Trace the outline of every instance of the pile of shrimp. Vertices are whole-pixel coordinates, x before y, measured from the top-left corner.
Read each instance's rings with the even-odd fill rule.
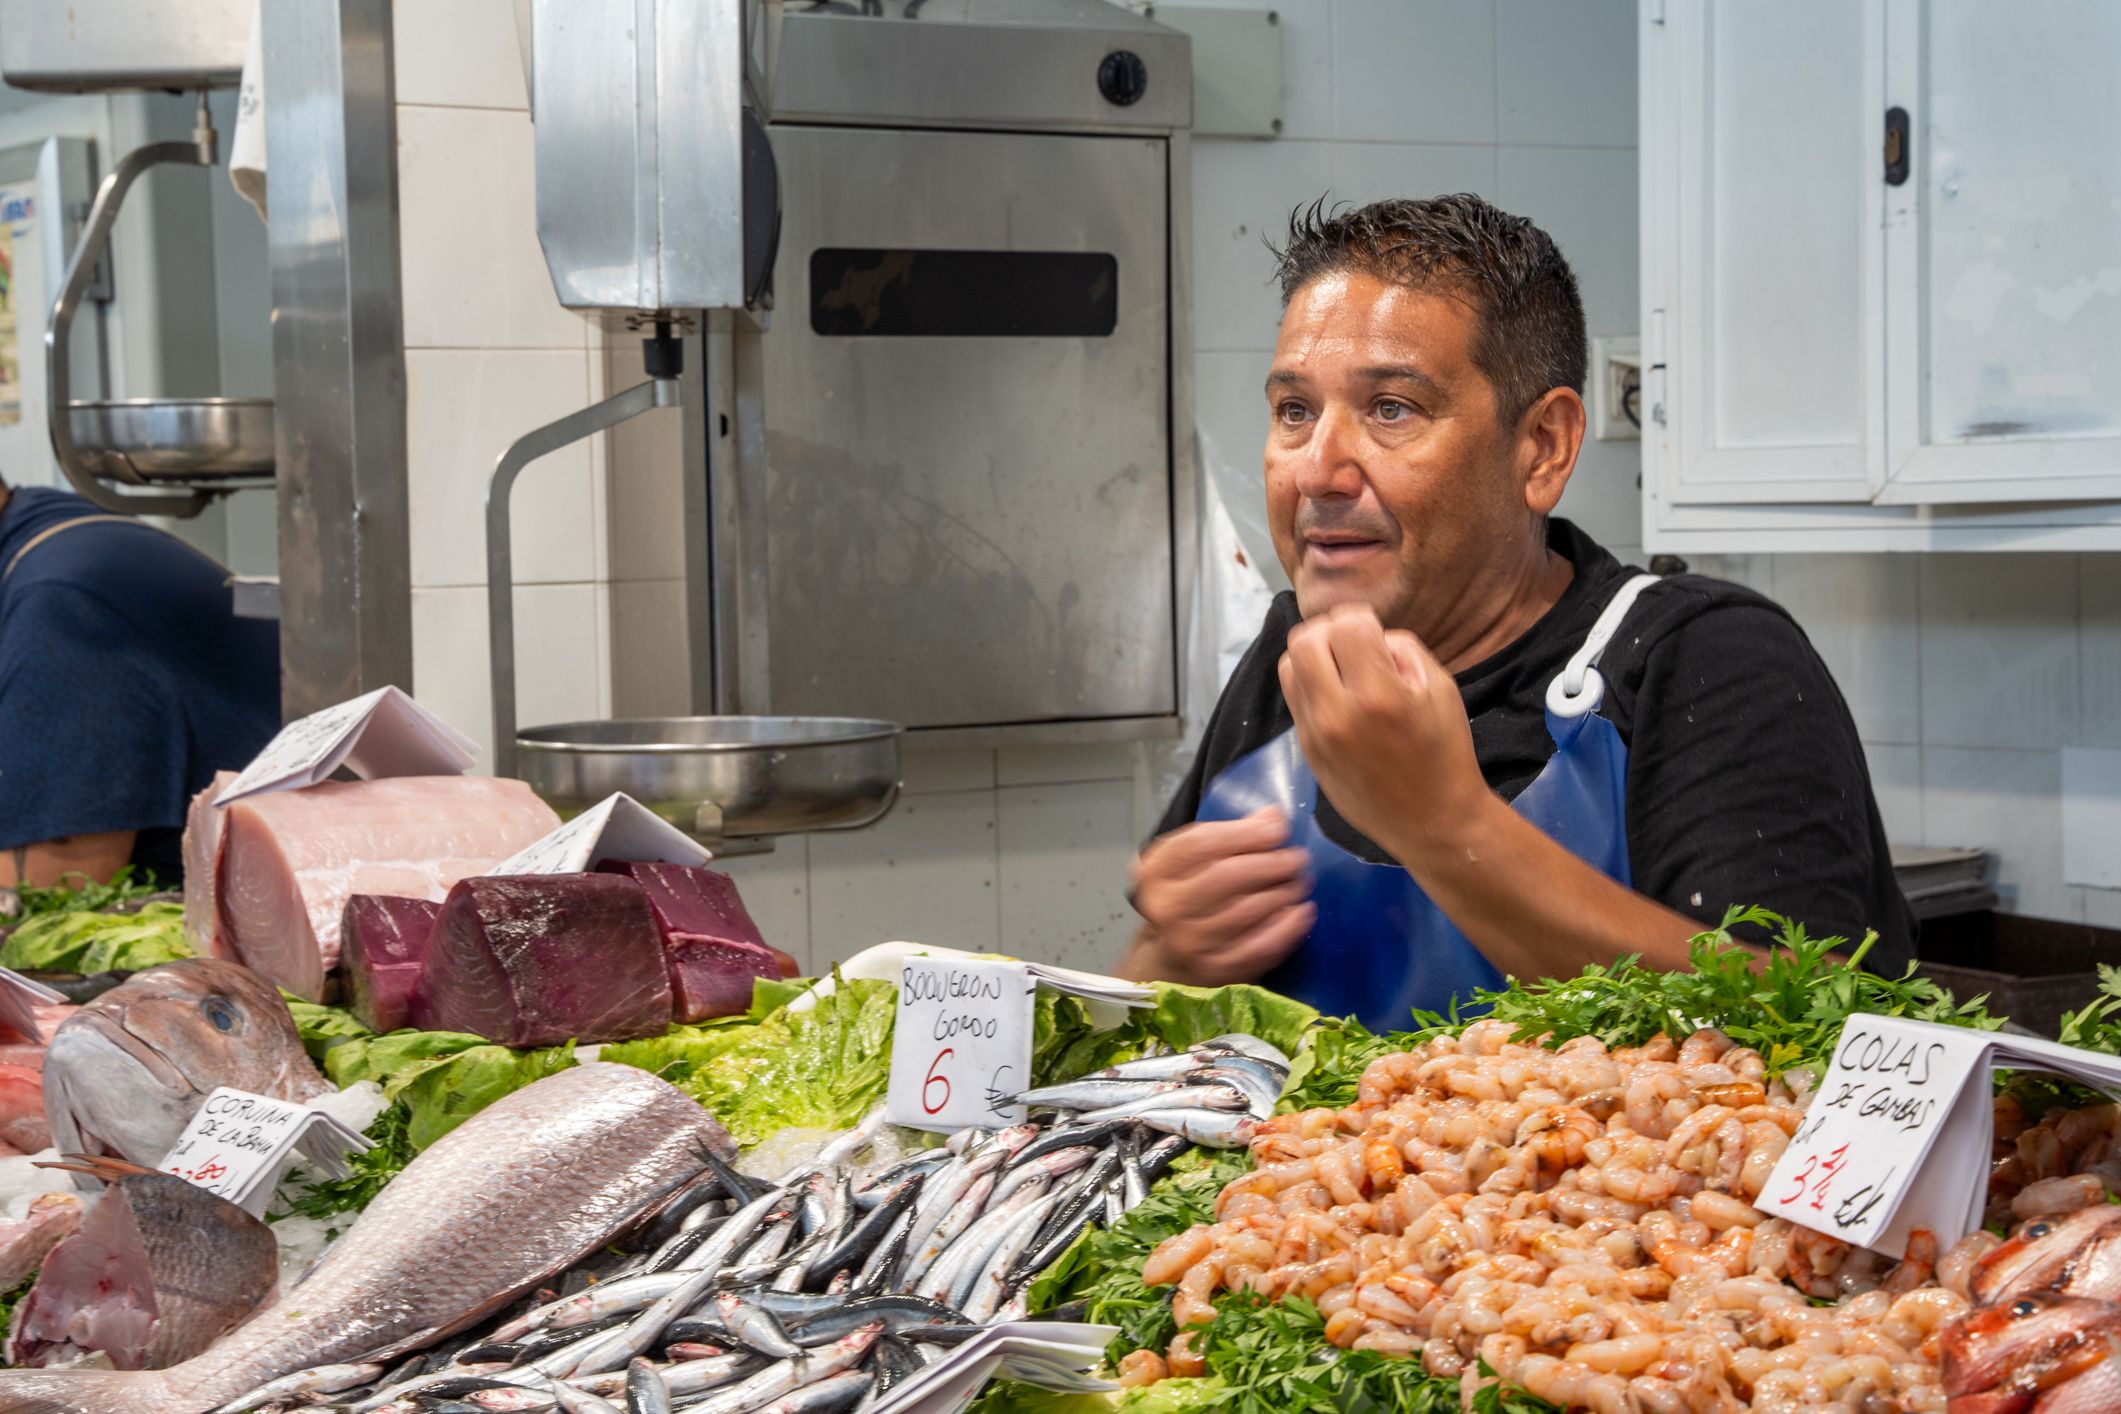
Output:
[[[1991,1226],[2062,1214],[2106,1201],[2108,1191],[2121,1193],[2121,1106],[2108,1104],[2076,1109],[2052,1108],[2033,1124],[2020,1104],[2008,1093],[1997,1096],[1993,1108],[1995,1148],[1984,1223]]]
[[[1610,1052],[1592,1037],[1551,1049],[1514,1042],[1508,1024],[1485,1020],[1366,1069],[1354,1106],[1280,1115],[1252,1141],[1255,1169],[1222,1190],[1213,1222],[1167,1239],[1146,1260],[1146,1284],[1174,1283],[1179,1334],[1165,1352],[1134,1351],[1119,1370],[1127,1385],[1204,1372],[1188,1328],[1212,1318],[1215,1292],[1247,1288],[1278,1299],[1295,1293],[1316,1302],[1333,1345],[1422,1357],[1431,1373],[1460,1377],[1467,1407],[1489,1371],[1553,1403],[1611,1414],[1702,1414],[1706,1411],[1944,1411],[1937,1333],[1966,1309],[1973,1264],[2000,1239],[1979,1231],[1939,1257],[1931,1235],[1917,1230],[1898,1265],[1757,1210],[1752,1204],[1799,1124],[1806,1095],[1781,1079],[1767,1081],[1762,1056],[1711,1030]],[[2031,1183],[2005,1200],[2039,1207],[2071,1197]],[[2025,1177],[2051,1167],[2041,1138]]]

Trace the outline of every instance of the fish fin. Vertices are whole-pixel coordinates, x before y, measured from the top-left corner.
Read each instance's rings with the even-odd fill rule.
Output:
[[[158,1371],[0,1370],[0,1414],[172,1414],[183,1407]]]
[[[156,1170],[118,1158],[74,1153],[63,1153],[59,1161],[35,1161],[36,1167],[89,1175],[101,1179],[112,1182],[125,1177],[153,1174]]]

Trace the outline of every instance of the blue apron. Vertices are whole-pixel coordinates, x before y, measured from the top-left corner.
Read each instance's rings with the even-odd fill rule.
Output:
[[[1290,843],[1307,851],[1317,916],[1311,933],[1292,955],[1261,979],[1263,985],[1305,1001],[1329,1015],[1354,1015],[1373,1030],[1405,1029],[1415,1008],[1448,1012],[1455,1000],[1470,1005],[1475,989],[1501,987],[1503,976],[1400,866],[1364,861],[1326,838],[1317,821],[1318,785],[1291,730],[1235,762],[1218,775],[1205,791],[1196,820],[1231,820],[1272,804],[1290,817]],[[1637,595],[1657,578],[1641,574],[1623,584],[1547,693],[1545,721],[1556,748],[1542,772],[1512,801],[1512,809],[1607,877],[1632,886],[1625,831],[1626,747],[1612,723],[1597,712],[1605,683],[1594,665]]]

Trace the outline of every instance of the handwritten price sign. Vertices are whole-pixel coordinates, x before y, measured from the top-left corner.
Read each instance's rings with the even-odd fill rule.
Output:
[[[902,967],[886,1113],[892,1123],[939,1132],[1020,1122],[1025,1112],[1008,1099],[1029,1086],[1035,982],[1022,964],[953,958],[907,957]]]
[[[321,1112],[299,1104],[226,1087],[216,1088],[201,1105],[159,1167],[163,1170],[262,1216],[281,1175],[299,1149],[324,1171],[345,1172],[339,1157],[370,1147],[370,1142]]]

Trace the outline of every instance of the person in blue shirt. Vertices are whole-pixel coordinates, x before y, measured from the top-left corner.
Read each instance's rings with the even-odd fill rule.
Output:
[[[101,882],[129,863],[167,885],[181,879],[181,835],[187,803],[221,768],[241,768],[281,725],[277,624],[235,618],[225,569],[189,544],[131,517],[104,515],[72,493],[0,483],[0,887],[54,884],[75,873]]]

